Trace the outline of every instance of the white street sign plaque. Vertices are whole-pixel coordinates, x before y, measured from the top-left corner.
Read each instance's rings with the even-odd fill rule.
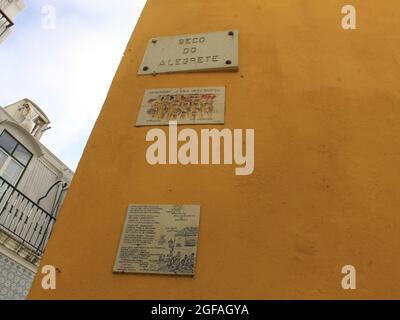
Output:
[[[239,67],[238,42],[240,33],[236,30],[229,30],[227,31],[166,37],[151,38],[138,72],[139,75],[146,75],[166,73],[229,70],[237,71]]]

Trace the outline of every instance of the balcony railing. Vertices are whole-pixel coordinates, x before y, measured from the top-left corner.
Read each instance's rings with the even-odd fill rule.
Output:
[[[0,37],[10,28],[14,25],[10,18],[0,9]]]
[[[45,248],[52,229],[56,219],[45,210],[23,194],[1,177],[0,178],[0,229],[16,240],[23,244],[40,256],[43,254]]]

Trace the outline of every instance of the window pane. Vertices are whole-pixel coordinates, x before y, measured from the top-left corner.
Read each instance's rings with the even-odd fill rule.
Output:
[[[12,137],[5,131],[3,131],[3,132],[0,136],[0,146],[5,150],[11,154],[17,144],[17,141]]]
[[[2,168],[4,164],[7,159],[8,155],[3,151],[0,148],[0,171],[1,169]]]
[[[13,156],[23,164],[26,166],[31,158],[32,154],[24,147],[22,145],[18,145],[13,154]]]
[[[7,166],[4,172],[3,173],[3,178],[9,182],[10,184],[15,185],[19,178],[23,170],[23,167],[19,164],[14,159],[10,159],[10,161]]]

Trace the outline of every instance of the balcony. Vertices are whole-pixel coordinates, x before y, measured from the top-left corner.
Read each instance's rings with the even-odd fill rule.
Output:
[[[14,25],[10,18],[0,9],[0,38],[6,33],[8,29],[12,27]]]
[[[52,229],[56,219],[49,213],[23,194],[1,177],[0,178],[0,231],[2,231],[31,250],[40,257],[43,253]]]

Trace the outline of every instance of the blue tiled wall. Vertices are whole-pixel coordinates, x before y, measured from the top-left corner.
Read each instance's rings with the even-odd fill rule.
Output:
[[[34,278],[35,273],[28,269],[9,258],[5,256],[0,253],[0,300],[21,300],[26,299]]]

